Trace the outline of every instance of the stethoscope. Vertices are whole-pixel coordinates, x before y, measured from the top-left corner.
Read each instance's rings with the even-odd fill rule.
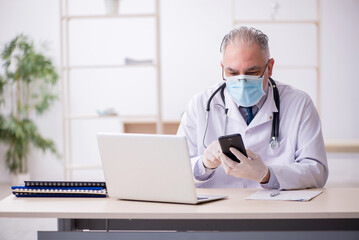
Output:
[[[274,150],[278,149],[280,145],[279,140],[279,120],[280,106],[280,102],[279,93],[276,84],[272,78],[269,78],[270,81],[272,86],[273,92],[273,96],[278,112],[273,112],[272,133],[271,131],[270,147]],[[206,122],[204,134],[203,139],[203,145],[206,149],[207,147],[205,144],[205,140],[208,127],[208,123],[210,108],[210,104],[215,95],[216,95],[219,91],[223,102],[225,107],[225,101],[224,90],[226,86],[226,83],[224,83],[219,87],[217,88],[209,98],[207,103],[206,112]],[[228,108],[224,108],[225,112],[224,131],[223,135],[226,135],[226,131],[228,115]]]

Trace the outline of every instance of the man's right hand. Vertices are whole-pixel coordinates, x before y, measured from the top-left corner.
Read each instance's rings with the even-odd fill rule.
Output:
[[[221,163],[220,157],[219,156],[222,151],[218,140],[214,141],[207,147],[207,148],[204,153],[203,163],[206,168],[213,169],[217,168]]]

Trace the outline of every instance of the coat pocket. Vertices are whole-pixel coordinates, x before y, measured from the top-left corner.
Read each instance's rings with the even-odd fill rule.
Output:
[[[267,152],[267,156],[270,158],[274,158],[275,160],[273,161],[280,161],[281,163],[288,162],[293,162],[294,158],[294,154],[293,149],[288,139],[286,138],[285,138],[281,140],[280,143],[279,147],[276,149],[272,149],[272,148],[269,143],[268,145]]]

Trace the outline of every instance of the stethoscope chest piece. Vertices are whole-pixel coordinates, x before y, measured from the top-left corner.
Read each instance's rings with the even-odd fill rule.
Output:
[[[277,138],[276,137],[272,137],[271,141],[270,142],[270,147],[274,150],[278,149],[280,145],[280,144]]]

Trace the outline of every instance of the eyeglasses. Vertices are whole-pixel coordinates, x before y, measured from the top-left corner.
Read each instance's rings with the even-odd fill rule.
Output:
[[[270,59],[269,59],[266,64],[262,74],[260,77],[261,79],[263,77],[267,68],[270,61]],[[222,67],[222,79],[225,80],[224,78],[224,74],[223,65]]]

